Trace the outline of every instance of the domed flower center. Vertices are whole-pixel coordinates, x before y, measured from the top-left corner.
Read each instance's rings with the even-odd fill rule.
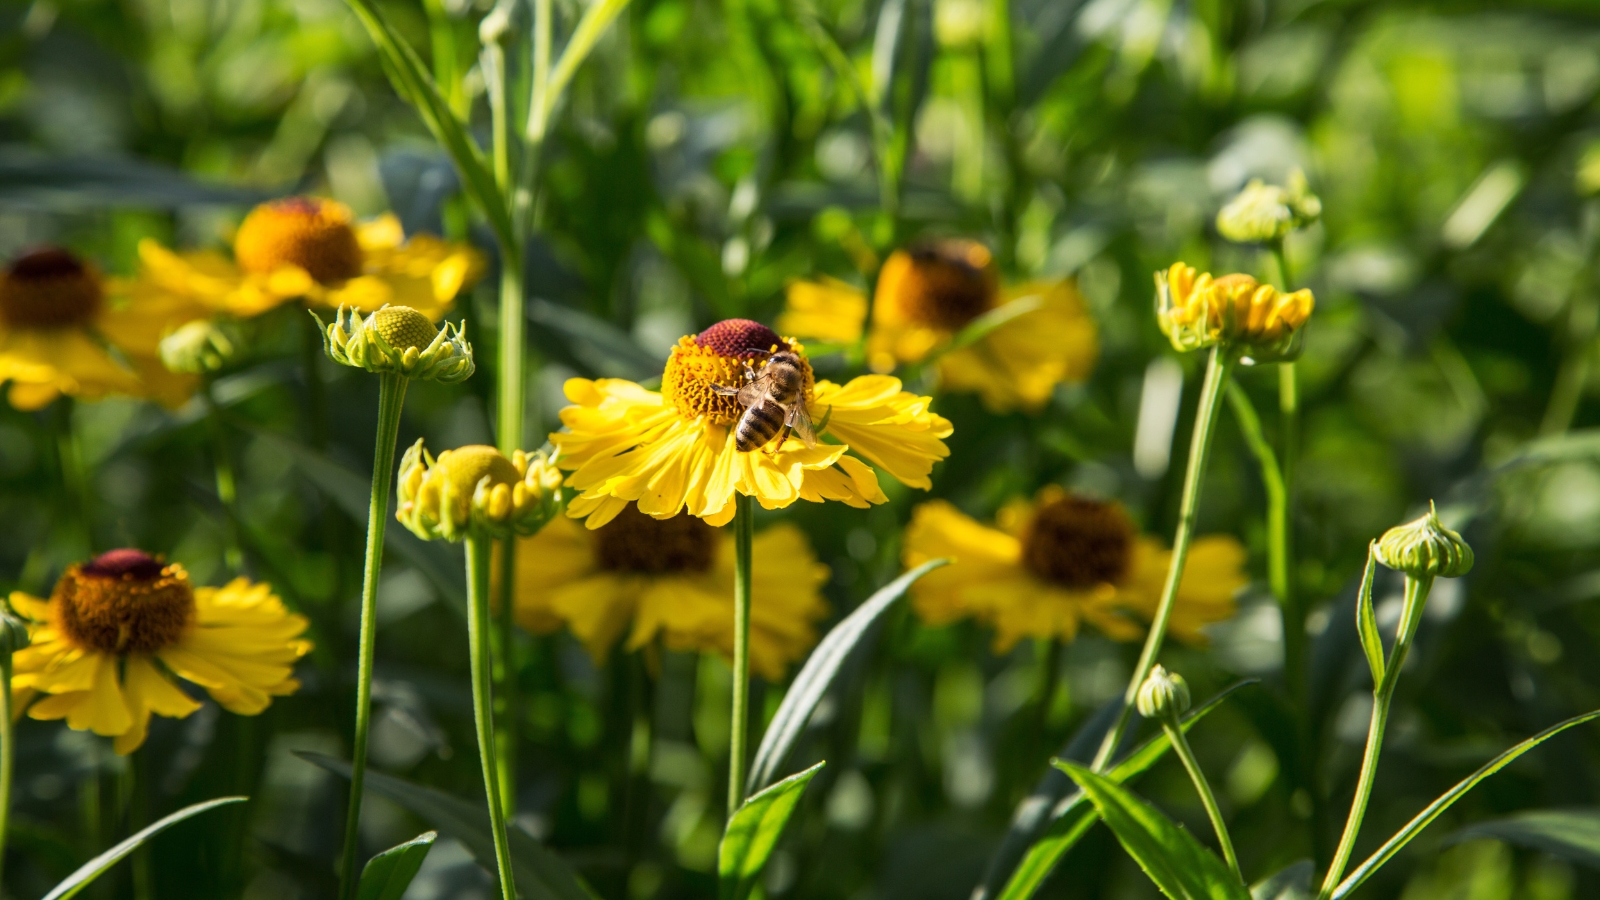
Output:
[[[597,556],[602,569],[621,573],[660,574],[707,571],[712,565],[716,539],[716,529],[699,518],[685,514],[661,521],[639,511],[630,503],[622,512],[595,533]]]
[[[235,260],[248,273],[265,274],[287,265],[299,266],[319,283],[330,284],[359,276],[363,270],[364,256],[353,227],[353,217],[348,207],[336,202],[306,197],[294,197],[258,205],[241,223],[234,241]]]
[[[402,352],[408,349],[422,350],[427,348],[437,335],[438,329],[421,313],[409,307],[387,306],[374,313],[374,324],[379,334],[395,349]]]
[[[481,480],[486,476],[490,479],[490,486],[514,484],[522,479],[513,463],[495,448],[487,445],[468,445],[441,453],[437,458],[435,468],[443,472],[458,497],[470,498]]]
[[[956,331],[993,307],[998,295],[998,277],[992,255],[981,243],[963,239],[950,239],[916,245],[893,255],[880,276],[879,300],[893,304],[907,321],[941,330]]]
[[[1022,545],[1022,560],[1025,567],[1042,579],[1073,589],[1087,589],[1105,583],[1116,584],[1126,576],[1130,568],[1135,532],[1133,524],[1121,505],[1068,495],[1045,501],[1037,510],[1025,530]]]
[[[83,649],[120,655],[155,652],[177,642],[195,618],[195,601],[187,573],[177,564],[166,565],[137,549],[121,549],[108,552],[90,562],[70,566],[57,584],[51,600],[54,623],[71,642]]]
[[[0,318],[8,325],[19,328],[62,328],[88,324],[103,307],[103,293],[98,276],[71,252],[57,248],[46,248],[30,252],[16,259],[0,278]]]
[[[739,419],[745,409],[734,396],[720,395],[713,390],[714,385],[736,388],[744,386],[746,365],[759,371],[764,360],[776,350],[793,350],[799,354],[805,368],[807,397],[813,389],[814,377],[802,350],[764,325],[747,319],[730,319],[719,322],[695,336],[681,338],[672,351],[663,373],[661,390],[666,401],[688,419],[704,416],[715,424],[731,425]]]

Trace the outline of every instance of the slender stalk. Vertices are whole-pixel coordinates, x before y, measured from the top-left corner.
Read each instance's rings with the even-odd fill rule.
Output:
[[[376,636],[376,602],[390,492],[394,476],[394,455],[407,381],[405,375],[381,374],[380,379],[378,426],[375,442],[361,602],[360,641],[351,782],[340,874],[340,899],[348,900],[354,896],[358,874],[359,822],[367,756],[372,678]]]
[[[1540,436],[1553,436],[1563,434],[1569,430],[1575,417],[1590,371],[1590,358],[1597,327],[1600,322],[1600,303],[1581,291],[1574,299],[1565,325],[1564,352],[1539,431]]]
[[[734,518],[735,546],[733,694],[730,739],[728,810],[730,818],[744,801],[744,777],[748,723],[749,639],[751,596],[753,527],[753,497],[736,493]]]
[[[510,537],[501,543],[499,583],[495,598],[497,618],[495,631],[496,737],[497,765],[502,807],[508,817],[514,817],[516,808],[516,766],[518,743],[517,711],[519,707],[518,685],[519,663],[515,635],[514,584],[517,537]]]
[[[1396,641],[1386,661],[1383,678],[1374,688],[1374,700],[1366,746],[1355,792],[1348,818],[1334,857],[1318,894],[1318,900],[1328,900],[1340,882],[1351,855],[1370,800],[1394,691],[1421,619],[1421,613],[1432,585],[1431,579],[1418,580],[1408,576],[1405,581],[1404,603]]]
[[[241,523],[238,506],[236,477],[229,451],[220,408],[215,399],[212,381],[208,378],[203,382],[202,393],[207,411],[207,423],[213,462],[216,490],[224,512],[224,559],[227,570],[234,575],[242,574],[243,566],[242,542],[240,537]]]
[[[1243,883],[1243,878],[1231,837],[1211,786],[1194,756],[1183,730],[1178,723],[1175,715],[1170,720],[1161,722],[1174,751],[1179,756],[1195,787],[1214,829],[1226,861],[1233,874]]]
[[[1035,737],[1044,737],[1048,740],[1048,729],[1051,711],[1058,695],[1060,679],[1059,674],[1063,643],[1058,637],[1052,636],[1043,640],[1047,642],[1041,663],[1038,706]]]
[[[498,773],[492,703],[492,685],[489,634],[490,618],[488,606],[491,542],[486,538],[469,537],[466,542],[466,559],[469,613],[468,618],[469,647],[475,724],[495,852],[501,900],[515,900],[515,890]]]
[[[11,794],[15,757],[13,715],[13,707],[11,695],[11,684],[13,673],[12,653],[8,650],[0,653],[0,894],[3,894],[3,868],[11,804]]]
[[[82,456],[73,423],[75,405],[71,397],[62,397],[55,402],[54,426],[59,469],[65,496],[69,504],[69,516],[76,520],[76,533],[82,544],[81,551],[87,557],[94,549],[91,500],[88,488],[88,478],[83,465]]]
[[[1201,489],[1215,426],[1220,408],[1219,399],[1236,359],[1231,351],[1219,345],[1212,349],[1199,399],[1180,505],[1179,516],[1169,568],[1158,607],[1125,695],[1125,701],[1116,721],[1105,737],[1091,766],[1097,772],[1104,771],[1125,732],[1138,690],[1148,676],[1162,646],[1178,591],[1192,538]]]
[[[125,830],[130,835],[144,829],[150,822],[149,797],[149,761],[147,752],[141,747],[129,758],[127,771],[129,776],[128,819]],[[151,900],[155,897],[150,847],[148,842],[135,850],[131,862],[133,889],[135,900]]]

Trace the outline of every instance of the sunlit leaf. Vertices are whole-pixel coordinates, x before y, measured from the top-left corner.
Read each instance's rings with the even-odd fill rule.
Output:
[[[171,814],[146,827],[83,865],[49,892],[42,900],[65,900],[76,895],[102,874],[154,836],[172,826],[197,815],[222,806],[245,802],[247,797],[240,796],[220,798],[195,804]]]
[[[1383,642],[1377,625],[1372,593],[1376,567],[1376,543],[1371,543],[1363,576],[1357,597],[1357,626],[1359,639],[1367,658],[1374,684],[1381,684],[1384,678],[1385,662]]]
[[[400,900],[422,865],[437,837],[437,832],[429,831],[411,840],[386,850],[372,858],[363,869],[357,890],[357,900]]]
[[[638,380],[661,374],[665,361],[647,352],[626,332],[611,323],[576,308],[561,305],[537,298],[529,298],[526,305],[528,319],[534,324],[560,334],[565,339],[587,345],[594,352],[580,355],[580,361],[603,360],[609,370],[601,373]]]
[[[536,116],[530,116],[529,129],[531,136],[541,137],[551,115],[558,107],[565,89],[579,67],[588,56],[613,20],[628,6],[629,0],[593,0],[587,7],[552,69],[547,82],[546,109],[536,111]]]
[[[743,900],[749,895],[808,784],[825,763],[821,762],[779,782],[747,799],[731,817],[719,846],[718,861],[721,900]]]
[[[782,766],[816,707],[828,690],[846,659],[875,621],[924,574],[949,562],[941,559],[927,562],[900,576],[877,591],[830,631],[817,646],[793,681],[766,731],[758,748],[747,779],[747,790],[755,792],[769,784]]]
[[[1126,851],[1171,900],[1249,900],[1249,895],[1223,861],[1206,849],[1187,831],[1128,789],[1105,777],[1077,764],[1058,761],[1057,765],[1079,784]]]

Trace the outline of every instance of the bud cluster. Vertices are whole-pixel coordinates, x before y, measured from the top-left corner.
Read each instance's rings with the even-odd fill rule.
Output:
[[[467,537],[504,538],[514,533],[526,535],[536,532],[560,509],[562,476],[553,459],[540,451],[531,454],[518,450],[509,459],[489,445],[471,445],[443,452],[436,458],[425,449],[420,438],[404,455],[400,463],[397,520],[421,538],[457,541]]]
[[[1181,352],[1222,345],[1254,362],[1280,362],[1298,357],[1303,341],[1303,327],[1314,309],[1314,297],[1308,288],[1284,294],[1271,284],[1261,284],[1248,274],[1231,274],[1216,278],[1178,261],[1167,270],[1156,273],[1158,323],[1175,348]]]

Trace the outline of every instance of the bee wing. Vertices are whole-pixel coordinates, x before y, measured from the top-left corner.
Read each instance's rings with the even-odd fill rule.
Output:
[[[808,447],[814,447],[817,443],[817,437],[813,424],[807,411],[805,401],[801,400],[790,409],[785,423],[804,443]]]
[[[760,402],[770,390],[771,375],[764,373],[757,376],[736,392],[739,403],[746,407],[754,406]]]

